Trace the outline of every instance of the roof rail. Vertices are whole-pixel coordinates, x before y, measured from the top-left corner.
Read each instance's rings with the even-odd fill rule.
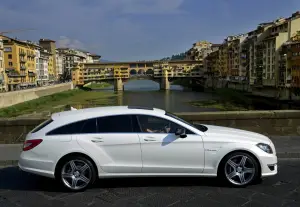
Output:
[[[153,110],[155,109],[150,107],[136,106],[128,106],[128,109],[138,109],[149,110]]]

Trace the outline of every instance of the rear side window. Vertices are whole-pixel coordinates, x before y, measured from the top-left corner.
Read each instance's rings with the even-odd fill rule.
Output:
[[[133,131],[132,124],[132,120],[131,115],[115,115],[117,116],[113,116],[101,117],[97,119],[98,133],[132,133]]]
[[[90,119],[76,122],[59,127],[47,133],[47,135],[58,135],[77,134],[82,134],[97,133],[96,122],[96,118],[92,118],[94,119]]]
[[[39,131],[54,121],[51,119],[49,119],[43,122],[32,130],[31,133],[35,133]]]
[[[82,134],[97,133],[96,119],[90,119],[88,120],[87,120],[83,123],[80,133]]]

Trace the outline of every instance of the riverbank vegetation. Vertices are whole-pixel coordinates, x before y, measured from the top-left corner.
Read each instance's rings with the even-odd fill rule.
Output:
[[[23,115],[31,114],[43,116],[54,112],[63,111],[66,107],[70,108],[71,105],[76,108],[84,106],[101,106],[116,105],[114,96],[118,96],[110,91],[88,91],[82,90],[76,89],[78,90],[72,90],[54,94],[52,95],[46,96],[33,100],[25,102],[8,107],[0,109],[0,117],[4,118],[11,117],[15,117]]]
[[[112,86],[111,84],[105,82],[101,82],[99,83],[91,83],[90,85],[86,86],[86,88],[95,89],[99,89],[106,88]]]
[[[217,109],[221,111],[243,111],[247,110],[247,109],[241,106],[238,106],[233,104],[229,102],[222,102],[215,100],[206,100],[208,101],[190,102],[191,105],[202,108],[212,108]]]
[[[211,93],[215,95],[213,99],[209,100],[201,101],[197,101],[189,102],[191,105],[202,108],[213,108],[224,111],[242,111],[251,109],[252,103],[251,99],[246,95],[243,93],[230,89],[224,88],[222,89],[210,90],[206,89],[205,92],[207,93]],[[172,85],[180,85],[184,87],[189,88],[191,87],[190,80],[188,79],[177,79],[172,82]]]
[[[190,104],[191,104],[198,107],[207,108],[215,108],[224,111],[242,111],[249,110],[253,109],[253,106],[252,99],[247,96],[247,94],[239,92],[239,91],[223,88],[225,89],[217,89],[213,91],[205,91],[207,92],[215,94],[216,99],[202,101],[190,102]]]
[[[241,110],[239,111],[248,110],[273,110],[280,109],[284,107],[283,104],[278,102],[278,101],[266,98],[253,96],[250,93],[238,91],[233,89],[225,88],[221,89],[209,90],[206,89],[205,92],[215,94],[214,99],[203,101],[190,102],[192,105],[203,108],[215,108],[224,111],[232,111]]]

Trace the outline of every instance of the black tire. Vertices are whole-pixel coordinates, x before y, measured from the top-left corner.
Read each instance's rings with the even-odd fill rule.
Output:
[[[74,156],[69,156],[65,158],[61,161],[60,162],[56,170],[56,179],[62,186],[64,188],[69,191],[78,192],[84,191],[88,188],[93,185],[97,178],[97,172],[95,167],[91,160],[83,156],[78,155],[72,155]],[[76,183],[84,183],[81,187],[76,188],[72,188],[72,186],[67,184],[67,183],[71,184],[72,183],[74,178],[78,179],[77,180]],[[78,163],[83,165],[78,165],[78,171],[77,169],[74,173],[74,170],[73,171],[70,163],[73,161],[75,163],[75,167]],[[72,173],[73,177],[71,178],[67,178],[69,177],[63,178],[63,170],[65,172],[66,170],[70,171],[68,173],[64,173],[66,175],[71,175]],[[84,166],[89,167],[84,171],[80,172],[80,169]],[[84,176],[86,178],[88,178],[89,182],[85,179],[84,178],[85,182],[84,181],[80,179]],[[77,172],[80,174],[75,174]],[[76,175],[77,177],[74,176]]]
[[[254,183],[261,178],[261,172],[260,165],[256,158],[252,155],[250,153],[244,152],[234,152],[225,156],[222,160],[218,168],[218,178],[223,182],[228,185],[236,187],[244,187]],[[240,166],[242,159],[246,160],[246,162],[244,166]],[[232,163],[236,163],[236,167],[235,168],[231,165],[235,165]],[[230,160],[234,162],[230,162],[230,161]],[[244,180],[244,182],[240,181]],[[249,172],[251,171],[252,173]]]

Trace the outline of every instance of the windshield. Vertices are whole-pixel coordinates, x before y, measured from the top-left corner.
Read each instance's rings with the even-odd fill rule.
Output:
[[[180,118],[173,114],[169,112],[166,112],[165,115],[169,116],[186,124],[199,130],[203,132],[207,131],[208,129],[208,128],[200,124],[192,124],[188,122],[183,119]]]

